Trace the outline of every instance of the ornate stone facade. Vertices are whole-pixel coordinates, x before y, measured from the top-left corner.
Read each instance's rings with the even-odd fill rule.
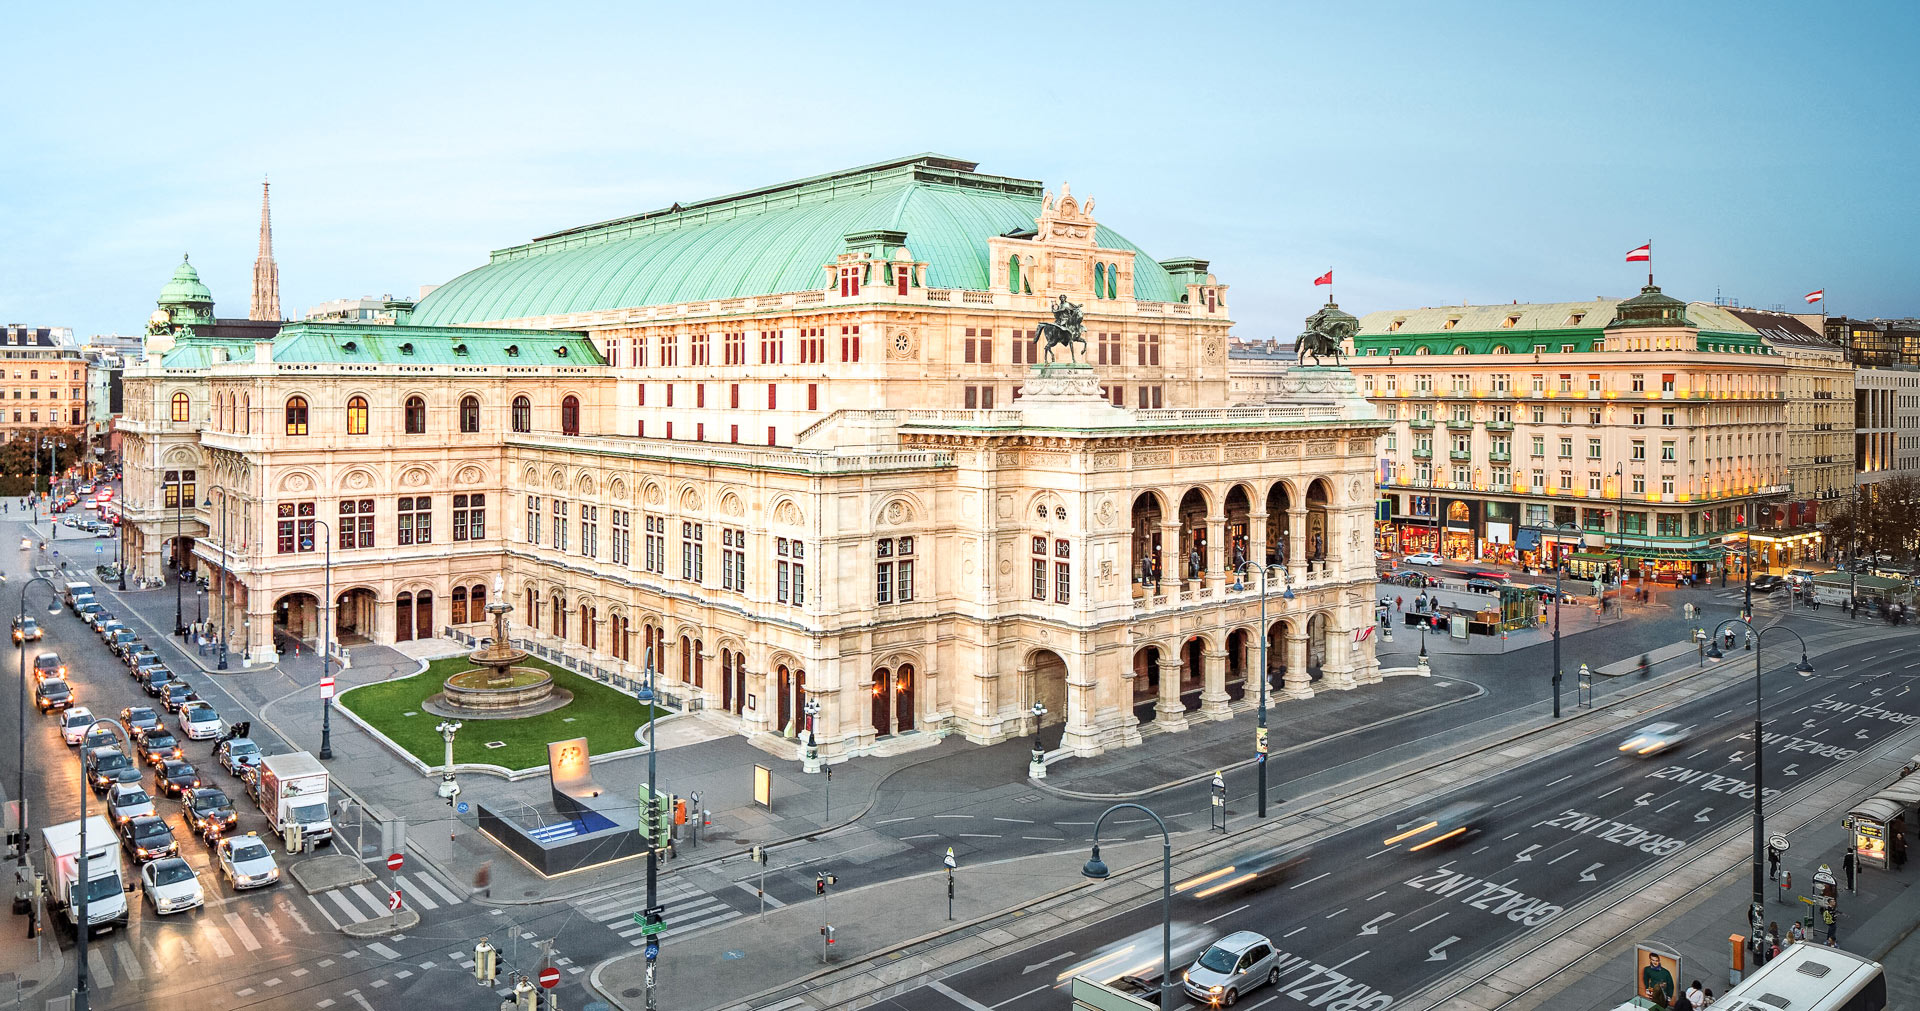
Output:
[[[1355,635],[1370,623],[1373,411],[1342,372],[1306,370],[1290,403],[1246,408],[1226,403],[1227,291],[1195,260],[1152,261],[1092,219],[1092,202],[927,156],[576,230],[496,253],[493,263],[438,290],[397,326],[294,324],[257,346],[188,340],[128,371],[128,491],[138,571],[156,573],[175,526],[244,620],[223,622],[254,659],[270,658],[273,633],[315,638],[326,544],[333,544],[331,621],[380,642],[484,626],[484,596],[499,574],[515,606],[515,634],[598,675],[637,678],[651,661],[672,694],[776,751],[805,729],[804,702],[822,704],[814,728],[829,759],[915,746],[955,732],[982,744],[1032,732],[1039,701],[1046,745],[1081,755],[1234,713],[1268,638],[1276,699],[1377,680],[1371,642]],[[671,264],[681,241],[708,242],[723,225],[784,248],[733,247],[739,278],[601,274],[596,257]],[[1036,367],[1032,334],[1058,295],[1084,305],[1088,361]],[[935,200],[975,202],[965,228],[897,209]],[[793,291],[755,265],[804,257],[823,269]],[[167,509],[167,474],[190,470],[214,492],[188,491],[180,519]],[[890,203],[885,222],[838,214],[843,204],[879,189]],[[1234,576],[1236,562],[1275,563],[1263,630],[1257,578]],[[794,238],[826,211],[836,232],[821,249]],[[665,304],[632,294],[672,289],[702,297]],[[483,496],[483,530],[474,532],[474,496]]]

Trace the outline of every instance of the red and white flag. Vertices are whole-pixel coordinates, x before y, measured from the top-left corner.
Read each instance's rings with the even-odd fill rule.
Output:
[[[1822,301],[1824,300],[1824,289],[1819,289],[1811,292],[1804,296],[1804,301],[1809,304]]]
[[[1330,270],[1313,281],[1314,286],[1327,285],[1331,285],[1333,276],[1332,271]]]
[[[1626,262],[1646,261],[1650,261],[1651,257],[1651,246],[1650,242],[1627,253],[1625,258]]]

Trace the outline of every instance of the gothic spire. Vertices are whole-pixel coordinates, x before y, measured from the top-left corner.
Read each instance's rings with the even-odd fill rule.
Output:
[[[277,266],[273,258],[269,202],[269,182],[263,179],[258,255],[254,266],[253,285],[249,318],[256,320],[281,320]]]

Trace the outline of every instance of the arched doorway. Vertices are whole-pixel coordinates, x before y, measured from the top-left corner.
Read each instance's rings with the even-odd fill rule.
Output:
[[[1248,682],[1248,672],[1257,666],[1258,657],[1250,654],[1255,648],[1250,631],[1246,629],[1235,629],[1227,638],[1227,690],[1230,698],[1241,699],[1250,691],[1257,696],[1258,684]]]
[[[1181,648],[1181,681],[1182,705],[1183,709],[1197,708],[1199,699],[1196,695],[1193,706],[1188,705],[1186,697],[1189,692],[1198,692],[1204,687],[1204,660],[1207,644],[1204,639],[1196,636],[1185,641]]]
[[[1159,496],[1152,492],[1144,492],[1137,496],[1132,506],[1132,563],[1130,567],[1130,577],[1143,595],[1149,592],[1155,592],[1163,574],[1164,561],[1161,529],[1164,513]]]
[[[415,638],[423,640],[431,639],[435,636],[434,599],[432,592],[427,589],[416,592],[414,599],[414,615],[416,627]]]
[[[704,658],[701,640],[683,635],[680,640],[681,656],[681,666],[680,679],[685,684],[697,688],[704,688]]]
[[[1307,510],[1306,545],[1310,561],[1323,562],[1327,559],[1331,532],[1328,526],[1328,511],[1332,489],[1325,478],[1314,480],[1308,489],[1306,498]]]
[[[1318,680],[1322,674],[1322,668],[1332,644],[1329,640],[1330,636],[1330,620],[1326,614],[1316,614],[1310,618],[1307,624],[1307,672],[1310,680]]]
[[[282,596],[276,601],[273,614],[274,634],[277,641],[283,636],[302,642],[317,643],[321,626],[319,616],[319,601],[315,595],[305,592],[297,592]]]
[[[1147,646],[1136,650],[1133,660],[1133,699],[1136,709],[1146,709],[1140,715],[1144,718],[1148,716],[1160,690],[1160,680],[1164,663],[1160,649],[1156,646]]]
[[[1294,505],[1291,491],[1284,482],[1276,482],[1269,488],[1266,498],[1267,554],[1269,563],[1285,565],[1293,555],[1290,533],[1289,514]]]
[[[806,671],[780,663],[776,668],[776,686],[778,694],[776,713],[781,734],[793,738],[801,728],[797,726],[796,721],[805,692]]]
[[[1047,711],[1041,719],[1037,729],[1043,750],[1059,749],[1070,715],[1070,698],[1067,682],[1069,672],[1064,659],[1051,650],[1041,649],[1034,652],[1028,659],[1032,680],[1026,697],[1043,705]]]
[[[375,626],[377,598],[373,590],[363,587],[358,587],[337,595],[335,605],[335,639],[343,645],[353,645],[371,641]]]
[[[1267,686],[1270,693],[1278,691],[1283,687],[1284,677],[1289,662],[1288,641],[1294,630],[1293,625],[1290,621],[1283,619],[1272,622],[1268,630],[1268,657]]]
[[[396,595],[394,608],[395,622],[394,640],[398,642],[411,641],[414,637],[414,611],[413,594],[409,591],[402,591]]]
[[[722,708],[736,716],[744,714],[746,691],[746,666],[744,653],[722,647],[720,653],[722,680]]]

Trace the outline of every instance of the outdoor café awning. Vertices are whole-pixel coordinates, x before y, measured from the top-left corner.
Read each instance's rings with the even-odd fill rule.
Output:
[[[1572,560],[1587,561],[1593,562],[1612,561],[1619,561],[1620,555],[1607,552],[1583,552],[1574,552],[1568,557]]]

